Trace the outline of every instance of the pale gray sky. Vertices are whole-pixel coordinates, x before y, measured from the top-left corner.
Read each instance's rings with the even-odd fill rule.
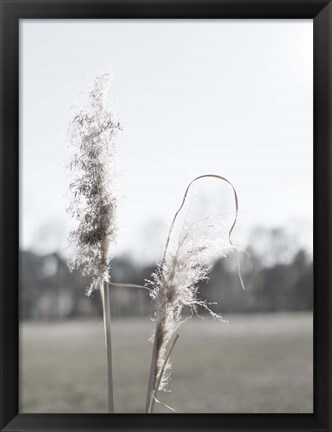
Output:
[[[228,177],[237,188],[240,201],[240,215],[236,238],[244,242],[251,228],[257,226],[282,226],[298,232],[301,243],[310,248],[312,244],[313,178],[313,33],[312,20],[98,20],[22,20],[20,24],[21,104],[20,141],[21,173],[21,247],[47,251],[65,247],[69,218],[65,210],[68,204],[66,196],[68,184],[65,172],[68,122],[76,111],[71,106],[87,102],[87,84],[98,74],[111,70],[113,75],[109,106],[123,125],[123,132],[118,139],[118,167],[121,173],[119,183],[122,202],[119,210],[120,232],[116,253],[129,252],[137,257],[150,258],[162,247],[167,227],[182,198],[187,183],[195,176],[206,173],[215,173]],[[227,215],[232,209],[232,193],[226,185],[220,185],[219,212]]]

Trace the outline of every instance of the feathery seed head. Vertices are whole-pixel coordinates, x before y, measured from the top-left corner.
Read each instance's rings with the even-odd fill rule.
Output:
[[[168,348],[178,328],[193,315],[198,315],[198,309],[202,307],[208,311],[213,317],[222,321],[222,317],[211,310],[208,301],[199,298],[199,284],[203,281],[207,281],[212,257],[223,255],[226,249],[222,242],[212,241],[206,236],[197,236],[197,234],[209,220],[205,219],[191,224],[184,224],[176,240],[171,234],[169,246],[166,251],[163,262],[158,267],[148,284],[150,288],[150,295],[155,302],[155,318],[157,322],[156,332],[158,341],[156,349],[157,362],[156,373],[156,378],[158,382],[160,371],[162,370]],[[164,371],[158,390],[165,390],[170,377],[171,365],[168,360]],[[191,311],[189,316],[184,317],[184,309]]]
[[[155,369],[154,374],[154,395],[160,390],[165,390],[169,380],[171,369],[168,353],[176,332],[182,323],[194,315],[198,315],[198,309],[203,308],[208,311],[213,318],[223,321],[222,317],[211,310],[210,305],[207,301],[199,298],[199,283],[209,278],[210,266],[213,259],[222,256],[229,250],[234,248],[230,236],[236,220],[238,210],[237,196],[232,184],[236,206],[236,216],[230,231],[228,241],[224,240],[225,236],[220,235],[223,227],[223,223],[219,216],[202,218],[191,221],[192,212],[188,213],[183,222],[180,226],[177,219],[184,205],[191,184],[198,179],[206,177],[214,177],[229,183],[227,179],[214,175],[203,175],[193,180],[187,188],[181,205],[174,217],[166,244],[163,260],[147,284],[150,288],[150,294],[155,303],[156,330],[152,338],[154,342]],[[185,308],[192,312],[186,317],[182,317]]]
[[[75,223],[75,227],[70,234],[70,242],[76,249],[76,253],[69,263],[70,269],[79,268],[84,276],[90,276],[94,279],[87,291],[88,294],[97,289],[102,281],[107,281],[109,277],[108,265],[109,259],[109,247],[116,237],[116,217],[117,199],[114,190],[114,178],[116,174],[114,159],[114,142],[116,132],[122,127],[113,119],[113,115],[104,107],[104,101],[110,81],[110,74],[105,74],[95,79],[94,86],[90,93],[91,109],[87,111],[81,110],[70,123],[69,131],[70,141],[73,153],[69,167],[72,175],[72,181],[70,185],[71,199],[69,210]]]

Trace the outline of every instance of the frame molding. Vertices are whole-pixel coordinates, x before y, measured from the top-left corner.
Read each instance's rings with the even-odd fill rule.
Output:
[[[1,168],[0,257],[1,296],[0,301],[0,362],[0,431],[137,431],[183,431],[187,430],[222,431],[305,431],[332,432],[331,387],[332,380],[331,331],[332,326],[331,273],[330,269],[332,236],[331,227],[331,170],[332,164],[331,145],[332,123],[331,119],[332,39],[332,0],[183,0],[96,0],[0,0],[1,27],[1,114],[1,134],[0,157]],[[275,19],[289,18],[296,19],[313,19],[314,47],[314,261],[314,414],[157,414],[153,415],[139,414],[19,414],[19,378],[18,285],[19,204],[19,20],[25,18],[38,19],[139,18],[174,18]]]

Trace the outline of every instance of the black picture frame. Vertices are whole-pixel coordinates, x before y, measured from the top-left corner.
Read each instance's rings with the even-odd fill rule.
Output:
[[[332,410],[331,385],[332,381],[331,330],[332,321],[330,264],[331,260],[331,139],[332,129],[331,114],[332,6],[329,0],[159,0],[152,1],[129,0],[45,0],[41,1],[25,0],[1,0],[1,166],[1,318],[1,364],[0,425],[1,431],[125,431],[221,431],[332,431]],[[202,18],[283,19],[313,19],[314,37],[314,414],[308,414],[123,414],[19,414],[19,407],[18,255],[19,243],[19,19],[36,19],[141,18],[185,18],[198,19]]]

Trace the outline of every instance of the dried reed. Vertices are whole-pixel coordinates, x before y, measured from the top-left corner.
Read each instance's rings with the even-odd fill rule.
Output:
[[[71,159],[70,168],[73,177],[70,187],[72,198],[69,210],[76,224],[70,235],[70,240],[76,249],[76,253],[69,263],[70,269],[77,268],[81,270],[82,275],[91,277],[92,281],[87,290],[88,296],[95,290],[100,290],[103,306],[103,311],[108,370],[108,412],[114,412],[111,335],[111,323],[109,289],[110,284],[109,269],[109,251],[111,243],[115,241],[117,232],[116,221],[117,198],[114,189],[115,168],[114,161],[114,142],[115,134],[120,128],[119,123],[113,119],[113,115],[105,109],[104,105],[106,93],[110,83],[110,73],[95,78],[94,87],[90,93],[91,107],[88,111],[81,110],[71,122],[69,130],[71,147],[74,151]]]
[[[197,177],[191,181],[186,189],[181,205],[173,219],[169,232],[162,262],[147,284],[150,288],[150,294],[156,305],[155,317],[156,321],[156,326],[153,338],[154,341],[146,405],[146,413],[152,413],[155,402],[161,403],[157,398],[158,390],[165,390],[169,381],[171,366],[169,358],[178,337],[176,331],[187,318],[183,318],[183,309],[187,307],[191,310],[191,315],[196,314],[199,307],[206,309],[213,318],[222,320],[222,317],[211,310],[210,304],[198,297],[198,285],[200,281],[207,280],[210,269],[207,263],[211,253],[224,254],[226,246],[222,239],[216,239],[212,242],[204,236],[193,236],[198,229],[197,224],[184,225],[177,236],[174,235],[174,225],[185,203],[190,188],[193,183],[204,178],[213,178],[226,182],[232,187],[235,201],[235,218],[228,235],[229,246],[234,249],[231,236],[238,217],[238,198],[234,186],[224,177],[213,174],[208,174]],[[242,288],[243,284],[238,260],[238,269]],[[198,222],[206,223],[206,219]]]

